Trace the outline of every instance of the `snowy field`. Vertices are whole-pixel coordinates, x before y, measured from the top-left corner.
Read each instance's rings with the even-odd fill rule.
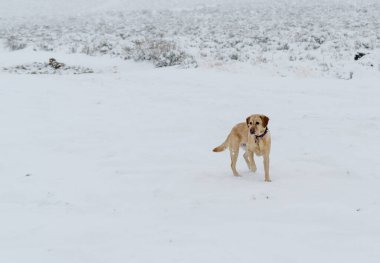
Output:
[[[346,62],[360,49],[339,47],[343,54],[351,54],[343,59],[332,59],[334,74],[325,74],[317,67],[314,74],[303,71],[289,70],[286,63],[280,62],[281,72],[271,62],[261,67],[249,61],[220,60],[212,55],[210,60],[202,58],[199,46],[191,48],[185,37],[181,37],[182,45],[175,41],[177,48],[196,61],[197,67],[157,67],[154,61],[133,62],[134,58],[125,59],[125,54],[99,51],[89,54],[85,52],[70,52],[70,34],[80,28],[83,22],[61,25],[69,31],[44,42],[38,32],[52,33],[49,28],[35,30],[20,49],[11,50],[7,44],[9,35],[21,34],[15,28],[26,27],[24,20],[47,1],[40,0],[24,10],[16,8],[18,3],[30,3],[19,0],[10,5],[0,0],[1,20],[0,75],[0,263],[94,263],[243,262],[284,263],[305,262],[317,263],[356,262],[376,263],[380,257],[380,164],[379,160],[380,139],[379,72],[376,53],[379,49],[379,21],[375,19],[368,34],[375,46],[365,49],[370,58],[364,62]],[[269,128],[272,134],[271,183],[265,183],[262,159],[257,157],[258,171],[254,174],[249,172],[241,155],[238,161],[238,170],[242,176],[234,177],[231,172],[228,152],[214,153],[212,149],[222,143],[233,125],[244,120],[251,113],[263,113],[270,117]],[[160,6],[165,9],[181,6],[192,12],[198,8],[202,23],[210,10],[218,10],[217,1],[198,7],[184,5],[181,1],[168,1],[174,6]],[[68,70],[44,72],[45,63],[52,57],[67,64]],[[102,10],[113,11],[121,2],[113,0],[106,7],[99,3],[86,12],[92,15]],[[353,78],[339,77],[340,64],[354,68]],[[376,1],[350,1],[351,6],[376,5]],[[60,19],[66,20],[73,2],[69,1]],[[108,12],[104,12],[104,24],[115,25]],[[85,12],[87,0],[79,0],[78,12]],[[34,18],[28,27],[44,22],[41,16]],[[53,14],[58,8],[42,9],[42,15]],[[78,39],[87,39],[88,31],[78,31]],[[143,12],[140,5],[131,6],[129,12]],[[51,50],[37,47],[39,43],[51,43]],[[364,31],[359,26],[354,35],[359,37]],[[294,45],[294,50],[304,55],[304,49]],[[366,8],[374,19],[377,10]],[[81,69],[91,69],[91,73],[81,74]],[[281,49],[279,57],[289,53]],[[179,12],[158,10],[153,12]],[[340,1],[333,1],[338,8]],[[269,50],[267,54],[278,54]]]
[[[324,76],[344,79],[359,78],[366,72],[371,75],[380,73],[380,2],[376,0],[348,1],[308,1],[304,0],[282,1],[230,1],[220,6],[212,1],[207,5],[185,4],[185,1],[154,2],[153,7],[161,6],[160,9],[142,9],[148,1],[122,5],[117,0],[92,6],[84,15],[85,0],[77,2],[70,1],[62,7],[62,1],[57,2],[55,8],[43,8],[38,5],[25,4],[25,8],[16,11],[23,14],[16,17],[9,16],[14,12],[0,11],[0,35],[7,49],[14,50],[29,48],[38,51],[50,51],[70,53],[81,53],[94,56],[105,55],[138,61],[149,61],[158,67],[174,65],[185,67],[213,67],[233,63],[245,63],[257,69],[263,69],[279,76],[292,76],[313,77]],[[35,8],[41,8],[42,16],[30,17],[29,13],[36,14]],[[365,58],[355,61],[354,57],[359,52],[365,54]],[[13,5],[5,5],[2,10],[10,9]],[[14,5],[22,0],[16,0]]]
[[[101,74],[75,75],[20,75],[1,73],[0,78],[1,143],[0,156],[1,186],[0,203],[2,225],[0,236],[0,262],[195,262],[378,262],[380,240],[380,186],[378,154],[379,144],[379,79],[356,81],[262,77],[261,73],[196,69],[155,69],[149,64],[136,66],[117,59],[102,62],[115,65]],[[242,159],[238,163],[242,177],[234,178],[230,170],[228,152],[215,154],[210,150],[222,142],[233,125],[244,120],[246,115],[258,112],[270,116],[270,127],[273,138],[271,160],[272,183],[264,183],[262,162],[258,161],[258,174],[249,173]],[[1,56],[18,60],[23,50]],[[83,64],[96,65],[92,58],[81,57]],[[62,56],[68,61],[75,58]]]

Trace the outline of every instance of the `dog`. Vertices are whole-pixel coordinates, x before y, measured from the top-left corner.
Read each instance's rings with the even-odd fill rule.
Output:
[[[246,118],[246,122],[240,123],[234,126],[227,138],[221,145],[213,149],[214,152],[219,152],[223,151],[227,148],[229,148],[231,160],[231,166],[234,176],[240,176],[236,169],[236,164],[239,152],[239,147],[244,147],[246,151],[243,156],[249,168],[252,172],[256,172],[257,168],[254,159],[254,153],[258,156],[263,156],[265,176],[265,182],[270,182],[271,180],[269,174],[269,158],[271,146],[271,136],[268,127],[269,118],[266,115],[255,114]]]

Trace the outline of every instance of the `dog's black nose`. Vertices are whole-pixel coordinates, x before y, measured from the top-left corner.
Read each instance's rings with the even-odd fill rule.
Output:
[[[250,133],[253,134],[255,133],[254,129],[250,129]]]

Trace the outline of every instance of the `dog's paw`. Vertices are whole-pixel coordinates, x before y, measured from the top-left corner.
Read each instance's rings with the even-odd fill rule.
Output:
[[[257,167],[255,166],[251,166],[250,169],[254,174],[257,170]]]
[[[265,179],[265,182],[271,182],[271,179]]]

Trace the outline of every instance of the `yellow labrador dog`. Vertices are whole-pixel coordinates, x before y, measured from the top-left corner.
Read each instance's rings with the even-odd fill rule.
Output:
[[[224,143],[212,150],[215,152],[219,152],[223,151],[228,147],[230,151],[231,163],[231,167],[234,175],[239,177],[239,175],[236,169],[236,164],[240,147],[244,147],[246,151],[243,156],[250,170],[256,172],[257,168],[254,159],[254,153],[258,156],[263,156],[264,161],[265,179],[266,182],[270,182],[269,169],[269,157],[271,146],[271,138],[268,126],[269,118],[264,115],[255,114],[246,118],[246,123],[240,123],[234,126]]]

